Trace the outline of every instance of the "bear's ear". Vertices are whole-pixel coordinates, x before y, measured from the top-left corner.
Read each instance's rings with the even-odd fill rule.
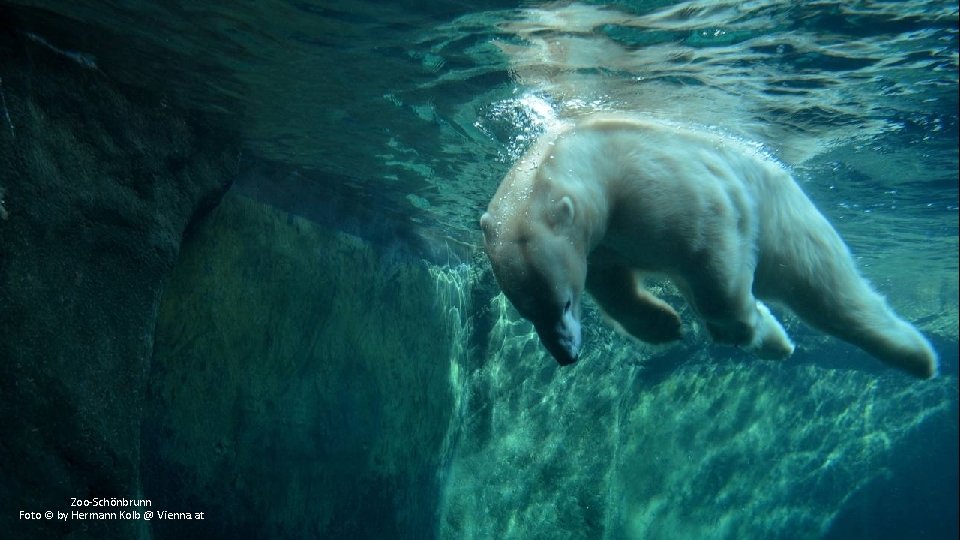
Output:
[[[575,212],[573,203],[571,198],[565,195],[557,202],[557,224],[561,227],[566,227],[573,224]]]
[[[491,217],[488,212],[484,212],[480,220],[480,225],[484,235],[485,239],[489,239],[491,237],[493,230],[493,221]]]

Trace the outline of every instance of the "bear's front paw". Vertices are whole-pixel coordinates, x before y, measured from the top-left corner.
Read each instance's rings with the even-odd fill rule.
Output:
[[[682,322],[678,314],[671,308],[667,306],[666,309],[660,309],[642,314],[633,314],[629,317],[624,317],[616,321],[625,332],[642,341],[653,344],[660,344],[678,340],[682,338]]]
[[[759,347],[752,350],[759,358],[769,360],[780,360],[785,359],[792,355],[795,349],[794,344],[785,335],[783,340],[779,339],[768,340],[761,343]]]
[[[652,343],[664,343],[678,340],[682,338],[682,322],[678,314],[671,309],[669,312],[660,312],[657,317],[652,318],[647,321],[646,329],[647,337],[643,340]]]
[[[785,359],[792,355],[795,349],[794,345],[779,322],[773,316],[763,303],[757,301],[757,307],[760,315],[753,339],[747,348],[763,359],[776,360]]]

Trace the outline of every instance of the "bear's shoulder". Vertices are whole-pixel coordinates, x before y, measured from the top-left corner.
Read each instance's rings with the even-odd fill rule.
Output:
[[[560,137],[576,137],[580,135],[592,138],[620,133],[634,136],[633,140],[638,147],[645,147],[651,150],[678,155],[687,154],[694,148],[699,148],[735,161],[745,160],[755,163],[761,163],[772,169],[786,169],[782,163],[772,155],[764,145],[746,137],[711,126],[684,123],[657,118],[638,113],[620,112],[601,112],[582,117],[569,126],[561,130]]]

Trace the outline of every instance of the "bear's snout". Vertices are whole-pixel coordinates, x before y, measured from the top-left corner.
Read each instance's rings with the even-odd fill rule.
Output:
[[[544,325],[535,327],[542,343],[562,367],[577,362],[581,345],[581,325],[570,309],[566,309],[561,320],[552,325]]]

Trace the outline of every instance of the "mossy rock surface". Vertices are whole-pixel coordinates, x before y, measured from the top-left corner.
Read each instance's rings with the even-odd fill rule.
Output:
[[[543,350],[531,328],[500,295],[491,301],[488,356],[481,369],[470,371],[460,386],[459,402],[471,404],[462,421],[457,453],[452,457],[440,509],[440,538],[570,539],[779,538],[783,539],[953,537],[956,529],[946,518],[956,511],[957,496],[931,497],[956,479],[957,377],[953,370],[934,380],[921,381],[889,368],[844,343],[815,337],[795,326],[804,347],[785,362],[763,361],[693,336],[680,345],[658,348],[633,346],[623,337],[597,327],[602,321],[588,308],[584,354],[574,366],[561,369]],[[956,364],[956,341],[937,342],[949,355],[944,361]]]

